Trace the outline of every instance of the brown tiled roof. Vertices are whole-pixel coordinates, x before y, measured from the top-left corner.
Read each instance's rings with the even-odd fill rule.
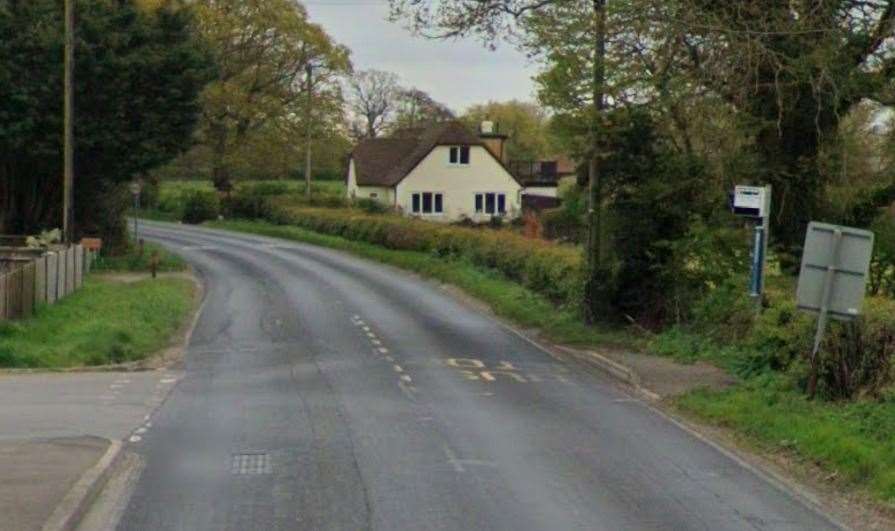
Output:
[[[480,139],[459,121],[448,121],[417,129],[399,131],[392,137],[365,140],[356,146],[352,153],[358,185],[391,187],[396,185],[408,175],[435,147],[443,145],[483,145]]]

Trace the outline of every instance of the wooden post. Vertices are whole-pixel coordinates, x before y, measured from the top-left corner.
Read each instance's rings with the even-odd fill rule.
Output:
[[[75,0],[65,0],[65,12],[64,93],[64,183],[63,238],[66,243],[72,243],[74,238],[73,224],[74,220],[73,190],[74,180],[74,64]]]

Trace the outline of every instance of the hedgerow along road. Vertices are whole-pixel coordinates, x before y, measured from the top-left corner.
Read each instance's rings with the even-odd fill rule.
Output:
[[[836,525],[797,498],[683,429],[606,378],[553,357],[513,331],[431,283],[404,272],[335,251],[287,241],[170,224],[147,223],[145,235],[187,258],[206,282],[206,299],[185,360],[185,373],[139,442],[129,444],[145,463],[117,528],[124,530],[428,530],[675,530],[836,529]]]

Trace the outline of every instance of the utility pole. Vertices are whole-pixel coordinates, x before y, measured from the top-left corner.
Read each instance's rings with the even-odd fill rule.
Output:
[[[602,216],[603,186],[600,164],[600,140],[601,116],[605,109],[605,65],[606,43],[606,0],[592,0],[594,13],[594,57],[592,90],[593,94],[593,115],[591,121],[592,151],[588,167],[589,191],[587,258],[588,272],[586,310],[589,321],[594,321],[596,317],[594,310],[597,303],[594,299],[597,295],[597,287],[604,279],[598,278],[602,270]]]
[[[74,237],[73,225],[74,219],[73,191],[74,177],[74,53],[75,11],[74,0],[65,0],[65,21],[64,112],[64,178],[63,235],[65,243],[72,244]]]
[[[311,177],[312,165],[312,115],[313,93],[313,81],[312,77],[313,73],[313,65],[309,62],[306,67],[307,81],[306,126],[306,154],[305,169],[306,191],[306,196],[310,201],[311,195],[311,185],[312,181]]]

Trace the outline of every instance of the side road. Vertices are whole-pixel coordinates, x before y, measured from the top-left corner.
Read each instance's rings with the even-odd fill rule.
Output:
[[[46,372],[0,371],[0,479],[0,531],[17,531],[74,529],[92,500],[103,487],[126,442],[138,441],[152,421],[152,414],[163,402],[182,374],[178,361],[191,331],[194,318],[178,333],[175,343],[143,366],[93,368],[90,372]]]

